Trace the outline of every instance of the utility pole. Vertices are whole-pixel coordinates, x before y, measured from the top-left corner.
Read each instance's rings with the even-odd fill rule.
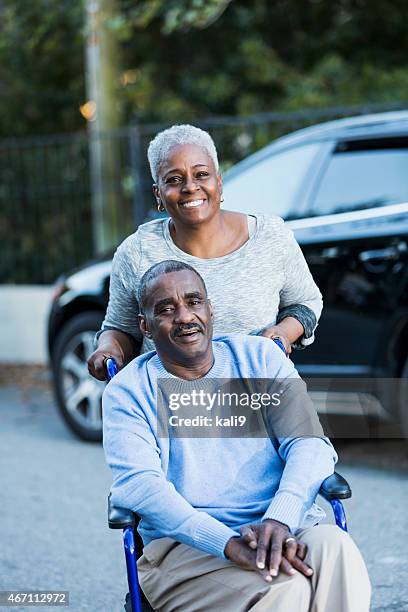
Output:
[[[118,243],[123,236],[123,214],[121,210],[121,203],[119,166],[120,162],[118,138],[112,130],[121,126],[117,87],[119,78],[118,65],[119,50],[117,41],[109,23],[116,13],[115,0],[85,0],[87,33],[86,38],[86,76],[87,100],[83,114],[88,120],[90,147],[93,234],[94,248],[98,254],[107,250]]]

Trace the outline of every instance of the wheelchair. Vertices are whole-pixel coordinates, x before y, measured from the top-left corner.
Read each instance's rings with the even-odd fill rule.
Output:
[[[136,529],[140,518],[130,510],[113,506],[109,494],[108,503],[108,524],[110,529],[123,529],[123,540],[126,563],[129,592],[126,598],[125,608],[126,612],[154,612],[152,608],[145,597],[139,586],[137,568],[137,559],[142,556],[142,541]],[[352,493],[348,482],[339,474],[335,472],[324,480],[318,493],[331,505],[334,515],[335,522],[338,527],[347,532],[347,522],[342,500],[350,498]],[[106,359],[106,367],[109,381],[117,372],[117,366],[113,359]]]

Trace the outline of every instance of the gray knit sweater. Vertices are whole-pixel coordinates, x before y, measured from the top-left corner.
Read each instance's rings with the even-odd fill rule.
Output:
[[[214,310],[214,337],[224,333],[258,334],[266,327],[280,321],[286,316],[294,316],[303,324],[305,332],[297,345],[306,346],[314,341],[313,333],[322,310],[322,296],[312,277],[306,262],[291,230],[287,228],[281,218],[258,215],[255,231],[246,243],[237,250],[225,256],[211,259],[204,259],[187,254],[176,246],[171,237],[169,229],[169,218],[155,220],[142,225],[118,247],[113,260],[108,308],[102,329],[118,329],[131,335],[137,340],[141,339],[137,316],[139,311],[138,302],[139,282],[145,271],[154,264],[167,259],[181,260],[193,266],[203,276]],[[155,349],[152,341],[144,338],[142,352]]]

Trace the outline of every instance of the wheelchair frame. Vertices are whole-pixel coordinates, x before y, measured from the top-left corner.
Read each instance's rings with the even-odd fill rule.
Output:
[[[130,510],[113,506],[109,494],[108,503],[108,519],[109,529],[123,529],[123,540],[127,571],[131,608],[132,612],[143,612],[142,603],[141,591],[138,579],[137,565],[138,553],[135,542],[135,530],[138,520],[137,515]],[[343,505],[340,500],[350,498],[352,494],[351,489],[347,481],[339,473],[335,472],[323,481],[318,493],[331,504],[334,515],[336,525],[344,531],[348,532],[346,517]],[[117,372],[117,367],[115,361],[110,358],[106,360],[106,367],[109,381]]]

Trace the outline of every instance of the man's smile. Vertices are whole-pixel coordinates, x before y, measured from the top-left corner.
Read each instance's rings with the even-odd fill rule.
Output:
[[[203,334],[204,331],[199,325],[195,324],[190,326],[181,328],[177,327],[172,334],[172,338],[181,340],[184,342],[189,342],[197,339],[199,334]]]
[[[201,338],[201,332],[195,331],[197,332],[191,332],[193,333],[179,335],[176,337],[176,341],[181,343],[184,344],[190,344],[195,342]]]

